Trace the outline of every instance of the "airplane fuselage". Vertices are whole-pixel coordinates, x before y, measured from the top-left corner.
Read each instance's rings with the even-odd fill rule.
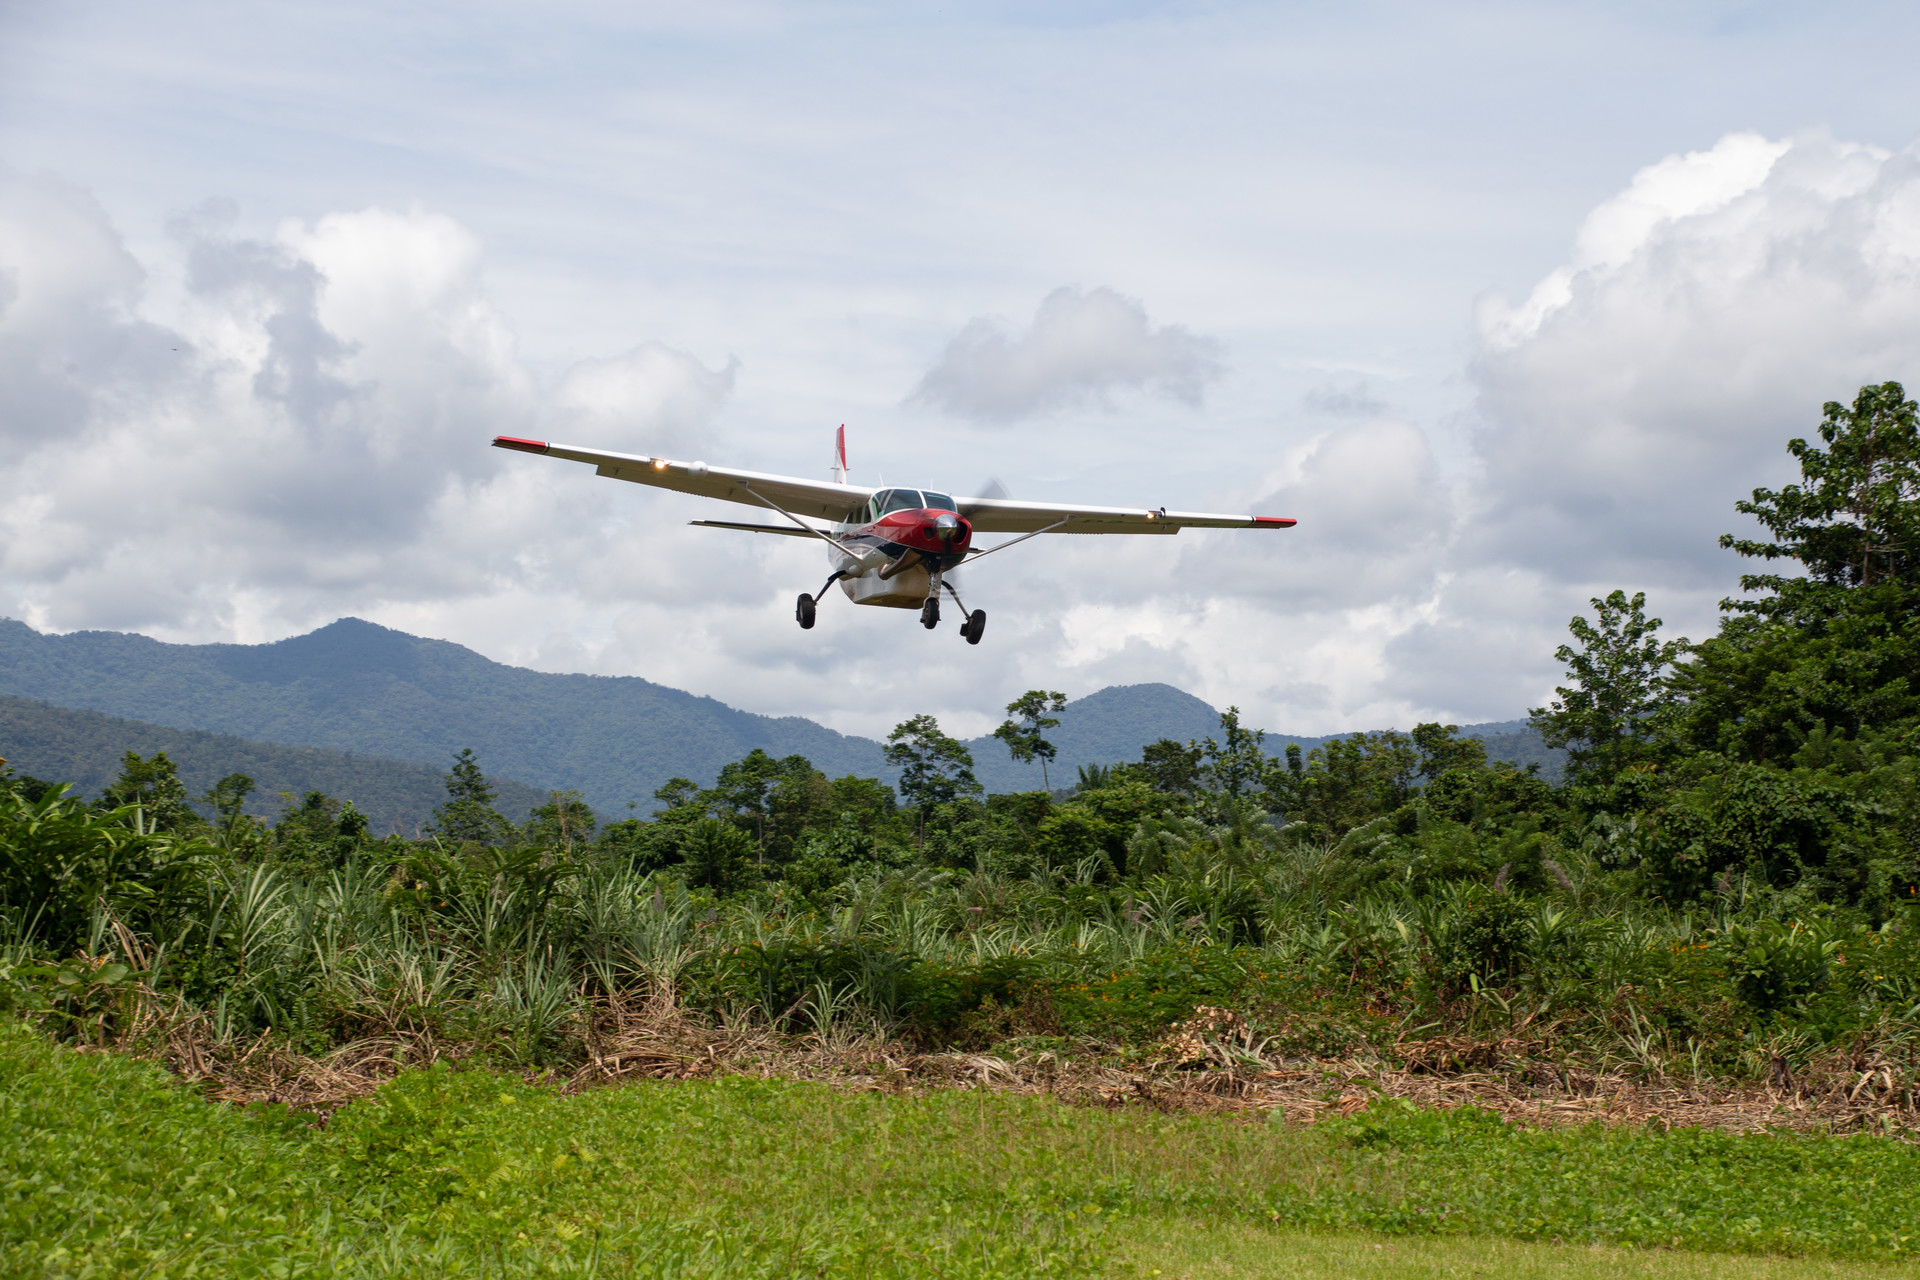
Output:
[[[835,526],[835,540],[856,553],[850,556],[838,548],[829,549],[829,564],[839,573],[842,590],[854,603],[918,609],[938,591],[936,578],[963,562],[971,547],[972,524],[958,512],[949,494],[914,489],[881,489],[866,504]]]

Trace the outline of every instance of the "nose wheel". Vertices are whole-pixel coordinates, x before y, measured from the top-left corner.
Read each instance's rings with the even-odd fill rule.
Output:
[[[921,623],[924,628],[931,630],[937,627],[940,620],[940,603],[938,595],[927,597],[921,612]]]

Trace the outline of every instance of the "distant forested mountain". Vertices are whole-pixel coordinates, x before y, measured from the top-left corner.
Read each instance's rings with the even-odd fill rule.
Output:
[[[131,749],[145,756],[164,751],[174,763],[191,796],[204,795],[216,780],[232,773],[246,773],[258,784],[245,810],[272,822],[306,791],[317,790],[339,799],[350,799],[370,820],[374,834],[396,833],[412,836],[446,798],[443,771],[427,765],[374,758],[318,748],[276,745],[208,731],[167,727],[0,695],[0,756],[13,771],[48,781],[73,783],[78,793],[91,799],[119,775],[123,754]],[[494,778],[500,811],[520,821],[546,798],[542,791],[507,779]]]
[[[802,753],[828,774],[891,778],[879,742],[841,734],[806,719],[763,717],[640,678],[541,673],[500,664],[452,642],[417,637],[356,619],[343,619],[304,636],[264,645],[176,645],[114,631],[45,635],[18,621],[0,620],[0,693],[145,722],[244,738],[247,751],[278,742],[428,766],[436,780],[459,748],[472,747],[488,772],[539,789],[578,788],[602,814],[624,815],[629,801],[648,813],[654,790],[676,775],[710,785],[723,765],[760,747],[776,757]],[[1138,759],[1142,746],[1165,737],[1181,741],[1219,735],[1218,712],[1205,702],[1166,684],[1106,688],[1070,703],[1050,738],[1061,750],[1050,770],[1055,788],[1072,783],[1080,765]],[[991,792],[1040,789],[1040,768],[1012,763],[1003,744],[987,736],[970,741],[980,779]],[[1556,758],[1519,721],[1465,728],[1486,739],[1495,758],[1545,762],[1557,777]],[[1310,748],[1325,740],[1273,733],[1266,744],[1277,753],[1291,740]],[[358,791],[343,785],[336,794],[368,807]],[[237,764],[216,772],[254,771]]]
[[[761,717],[636,677],[547,674],[500,664],[451,642],[421,638],[356,619],[343,619],[306,635],[264,645],[175,645],[132,634],[101,632],[44,635],[17,621],[0,621],[0,692],[162,724],[409,761],[444,769],[459,749],[471,746],[488,772],[546,789],[579,788],[601,812],[624,812],[629,801],[649,811],[653,790],[675,774],[710,782],[722,765],[760,746],[776,756],[802,753],[831,774],[883,772],[881,748],[869,740],[842,735],[805,719]]]

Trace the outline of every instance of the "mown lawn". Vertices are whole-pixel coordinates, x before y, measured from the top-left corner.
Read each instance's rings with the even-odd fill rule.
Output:
[[[482,1071],[414,1071],[314,1132],[290,1116],[233,1111],[140,1062],[56,1048],[22,1025],[0,1025],[0,1274],[24,1276],[577,1275],[711,1277],[1321,1276],[1830,1276],[1906,1272],[1902,1256],[1920,1242],[1920,1151],[1880,1138],[1733,1137],[1699,1132],[1516,1132],[1481,1114],[1393,1111],[1309,1130],[1138,1111],[1102,1112],[983,1092],[888,1098],[778,1081],[643,1084],[569,1097]]]

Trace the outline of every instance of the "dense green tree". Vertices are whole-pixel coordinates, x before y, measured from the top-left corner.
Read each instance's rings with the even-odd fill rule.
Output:
[[[562,851],[563,856],[571,858],[576,847],[591,844],[597,827],[597,818],[581,792],[575,788],[549,792],[547,803],[534,809],[524,829],[525,837],[533,842]]]
[[[103,809],[137,805],[142,811],[142,821],[149,830],[174,831],[192,828],[200,821],[189,806],[185,784],[179,779],[174,763],[163,750],[144,760],[137,752],[129,751],[124,754],[120,775],[103,790],[101,801]]]
[[[1819,594],[1819,587],[1870,587],[1886,582],[1920,587],[1920,429],[1915,424],[1917,407],[1897,381],[1860,388],[1852,407],[1828,401],[1818,432],[1824,451],[1797,437],[1787,447],[1800,464],[1802,483],[1778,491],[1760,488],[1735,508],[1757,519],[1772,536],[1770,542],[1724,535],[1720,543],[1749,558],[1796,561],[1805,570],[1805,578],[1773,574],[1742,575],[1742,590],[1769,593],[1758,600],[1725,602],[1728,610],[1770,616],[1793,615]]]
[[[200,800],[214,810],[214,829],[225,840],[230,843],[246,829],[248,822],[244,810],[247,799],[258,787],[252,776],[235,772],[227,775],[218,780]]]
[[[1191,795],[1200,788],[1202,748],[1192,743],[1183,744],[1171,739],[1161,739],[1144,747],[1140,763],[1136,766],[1155,789],[1170,795]]]
[[[1043,789],[1050,789],[1047,764],[1057,756],[1057,747],[1044,737],[1044,731],[1058,726],[1060,722],[1054,714],[1063,710],[1068,702],[1065,695],[1056,691],[1030,690],[1006,706],[1008,717],[994,732],[993,736],[1006,744],[1013,759],[1021,763],[1040,762],[1043,773]]]
[[[1776,491],[1760,488],[1736,507],[1761,522],[1771,540],[1722,537],[1721,544],[1748,558],[1797,564],[1801,574],[1743,574],[1740,585],[1753,598],[1722,601],[1728,615],[1716,637],[1702,643],[1675,671],[1672,685],[1686,706],[1673,734],[1681,751],[1713,751],[1747,762],[1783,765],[1816,733],[1905,739],[1920,720],[1920,435],[1916,431],[1916,407],[1896,382],[1862,388],[1851,407],[1829,402],[1818,432],[1824,449],[1797,438],[1788,445],[1801,467],[1802,483]]]
[[[729,813],[752,834],[756,845],[756,861],[765,864],[775,808],[782,810],[782,853],[789,851],[797,832],[825,817],[824,808],[817,808],[814,802],[825,799],[813,786],[814,778],[824,781],[806,757],[797,754],[776,760],[761,748],[753,748],[746,757],[723,766],[714,788],[704,794],[710,810]]]
[[[664,812],[695,813],[704,813],[704,805],[701,800],[702,790],[696,782],[676,775],[654,791],[653,798],[660,803]]]
[[[297,803],[291,803],[273,828],[272,847],[276,860],[296,870],[319,871],[343,866],[369,844],[369,820],[349,801],[343,802],[318,791],[309,789]]]
[[[932,715],[920,714],[900,724],[890,733],[885,751],[886,762],[901,771],[897,790],[917,809],[923,829],[929,809],[936,805],[950,802],[960,797],[978,795],[982,790],[972,771],[972,755],[964,744],[944,733]]]
[[[1269,778],[1274,763],[1263,751],[1264,731],[1250,730],[1241,725],[1237,706],[1232,706],[1220,715],[1223,742],[1209,737],[1200,748],[1201,775],[1209,788],[1232,798],[1263,789]]]
[[[1344,832],[1402,808],[1412,797],[1422,756],[1412,739],[1393,730],[1331,739],[1302,757],[1295,743],[1289,746],[1286,769],[1269,772],[1267,783],[1268,799],[1288,820],[1320,839],[1334,839]]]
[[[454,765],[445,777],[448,800],[436,809],[429,831],[445,840],[456,843],[496,844],[512,833],[512,824],[493,807],[495,792],[480,767],[471,748],[464,748],[456,755]]]
[[[831,801],[837,824],[850,818],[861,831],[870,836],[879,834],[899,821],[895,790],[878,779],[849,775],[833,780],[830,785]]]
[[[1570,781],[1606,785],[1623,769],[1645,759],[1663,715],[1672,709],[1674,700],[1666,678],[1670,667],[1690,647],[1685,639],[1663,642],[1656,637],[1662,620],[1644,615],[1645,593],[1629,598],[1619,589],[1607,597],[1591,599],[1596,615],[1594,622],[1576,614],[1568,626],[1580,646],[1561,645],[1554,656],[1566,666],[1570,685],[1555,688],[1558,696],[1548,707],[1531,710],[1529,720],[1550,746],[1568,748]]]
[[[725,895],[741,890],[758,881],[758,869],[755,864],[756,846],[751,836],[732,823],[718,818],[701,818],[686,828],[680,849],[689,885]]]
[[[1416,724],[1409,736],[1414,747],[1420,754],[1418,772],[1421,777],[1431,780],[1450,770],[1474,771],[1484,768],[1487,763],[1486,745],[1478,739],[1460,737],[1458,726],[1433,723]]]

